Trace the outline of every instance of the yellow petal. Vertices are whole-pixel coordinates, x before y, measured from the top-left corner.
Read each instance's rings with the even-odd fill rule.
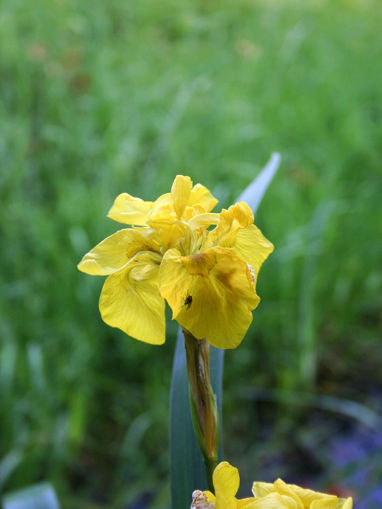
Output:
[[[155,260],[150,260],[150,254],[139,256],[129,264],[127,268],[108,277],[103,287],[100,298],[99,306],[102,318],[110,326],[119,328],[131,337],[147,343],[159,345],[165,342],[165,329],[164,302],[159,293],[157,280],[158,266]]]
[[[91,275],[109,275],[122,269],[128,263],[129,259],[139,251],[149,250],[152,248],[139,230],[123,229],[106,238],[102,241],[86,254],[78,265],[79,270]]]
[[[207,228],[211,225],[215,225],[218,223],[219,219],[219,214],[215,213],[202,213],[204,214],[199,214],[190,218],[189,223],[189,224],[192,229]]]
[[[204,493],[206,497],[209,502],[214,503],[216,502],[216,498],[214,494],[207,490],[207,491],[202,492]]]
[[[352,509],[353,503],[352,498],[345,499],[339,499],[336,495],[317,494],[321,496],[312,501],[310,505],[305,505],[311,509]]]
[[[149,213],[153,205],[153,202],[143,200],[132,196],[127,193],[121,193],[115,200],[113,205],[108,213],[108,217],[118,222],[126,224],[137,225],[146,225],[146,221]]]
[[[196,184],[192,189],[191,192],[188,205],[192,206],[196,204],[202,206],[205,212],[209,212],[217,205],[218,201],[210,192],[207,188],[200,184]]]
[[[154,203],[149,215],[147,219],[147,223],[151,226],[154,222],[173,221],[176,219],[176,215],[174,211],[173,202],[171,193],[167,193],[160,196]]]
[[[252,320],[251,311],[257,306],[260,299],[256,294],[248,268],[247,264],[234,255],[230,249],[216,247],[194,255],[182,256],[178,250],[172,249],[166,252],[161,265],[159,276],[159,283],[161,295],[167,300],[173,312],[173,319],[177,320],[180,325],[188,330],[198,339],[207,338],[209,343],[219,348],[234,348],[240,344]]]
[[[258,273],[262,264],[273,250],[274,248],[272,243],[267,240],[257,226],[253,225],[249,225],[249,226],[238,231],[236,237],[233,247],[234,252],[243,260],[250,265],[256,276]]]
[[[190,178],[182,175],[177,175],[173,183],[171,191],[173,202],[174,209],[178,219],[181,219],[184,211],[189,201],[192,186],[192,182]]]
[[[253,482],[252,489],[253,494],[257,497],[263,497],[270,493],[274,492],[275,490],[273,483],[261,482]]]
[[[283,481],[281,479],[277,479],[274,483],[275,491],[282,495],[286,495],[291,498],[296,502],[296,508],[299,509],[304,509],[304,504],[300,497],[296,486],[294,485],[287,484]]]
[[[215,490],[216,502],[216,509],[236,509],[236,501],[235,496],[238,490],[240,483],[240,479],[238,469],[230,465],[228,462],[225,461],[220,463],[215,469],[213,475],[213,482]]]
[[[155,239],[156,244],[160,247],[160,251],[163,253],[181,243],[190,247],[192,239],[192,231],[188,224],[182,221],[174,220],[156,220],[149,223],[151,224],[150,235],[146,234],[145,237],[149,237],[153,243]]]
[[[314,491],[309,489],[302,488],[298,486],[294,485],[288,485],[299,497],[303,503],[304,507],[308,507],[311,509],[328,508],[326,509],[336,508],[338,503],[338,498],[337,496]]]
[[[339,505],[340,501],[337,496],[320,492],[318,492],[295,485],[291,484],[287,485],[279,479],[276,482],[278,487],[277,490],[283,489],[287,486],[287,490],[292,490],[301,500],[304,506],[310,509],[339,509]]]
[[[290,496],[281,495],[278,493],[272,493],[260,498],[256,498],[252,505],[245,509],[297,509],[297,505],[293,498],[288,497]]]
[[[289,501],[285,507],[310,509],[352,509],[353,503],[352,498],[345,499],[339,499],[337,496],[314,491],[300,487],[296,485],[284,483],[280,478],[273,483],[269,483],[257,482],[253,483],[252,491],[259,501],[265,500],[272,495],[278,495],[283,497],[284,501]],[[260,509],[264,506],[259,505]]]
[[[225,247],[232,247],[236,238],[237,232],[241,229],[245,228],[252,224],[254,219],[253,214],[249,206],[244,202],[239,202],[227,209],[223,209],[219,215],[219,220],[215,229],[210,232],[206,243],[205,247],[210,247],[218,245]]]
[[[256,498],[255,500],[252,496],[251,498],[249,498],[237,500],[237,506],[236,504],[237,509],[254,509],[257,507],[256,504]]]

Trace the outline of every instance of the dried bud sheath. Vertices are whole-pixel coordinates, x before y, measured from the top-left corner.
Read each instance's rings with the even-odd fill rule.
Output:
[[[211,490],[213,488],[212,481],[212,473],[217,463],[219,429],[218,414],[215,395],[211,387],[209,362],[210,354],[210,345],[205,339],[199,340],[195,338],[186,330],[184,330],[188,377],[190,390],[191,412],[195,433],[199,446],[204,457],[207,473],[208,482]]]

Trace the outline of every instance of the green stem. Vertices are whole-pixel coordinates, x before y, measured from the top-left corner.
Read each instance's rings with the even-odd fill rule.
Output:
[[[195,433],[199,447],[204,458],[209,489],[213,491],[212,473],[217,464],[219,429],[219,425],[218,414],[215,395],[211,387],[209,362],[210,352],[210,346],[205,339],[199,340],[194,337],[186,330],[184,330],[185,344],[187,364],[187,369],[190,392],[190,401],[192,420]]]

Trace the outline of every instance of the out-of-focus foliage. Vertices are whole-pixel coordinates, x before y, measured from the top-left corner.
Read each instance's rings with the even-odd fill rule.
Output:
[[[4,497],[2,508],[5,509],[60,509],[55,492],[51,485],[46,483],[42,483],[16,491]]]
[[[176,173],[183,172],[210,188],[226,207],[254,177],[274,149],[283,153],[283,167],[258,211],[256,222],[275,246],[275,252],[264,267],[258,290],[262,300],[248,336],[239,350],[227,354],[225,385],[225,433],[231,437],[225,452],[250,455],[249,442],[255,444],[257,421],[252,404],[236,400],[237,385],[295,390],[311,389],[368,403],[370,393],[381,387],[382,223],[381,178],[382,142],[382,7],[379,0],[293,1],[164,0],[160,2],[109,0],[3,0],[0,9],[0,208],[1,212],[0,365],[0,488],[8,491],[47,478],[54,482],[65,507],[128,507],[139,498],[151,500],[153,508],[166,507],[168,496],[167,428],[168,424],[168,395],[176,326],[171,326],[166,346],[157,348],[141,344],[102,324],[96,305],[102,282],[76,271],[77,260],[100,239],[115,231],[115,225],[104,216],[118,193],[125,191],[149,200],[167,191]],[[281,399],[279,412],[272,411],[283,432],[295,428],[296,412]],[[301,432],[295,440],[302,442],[308,438]]]

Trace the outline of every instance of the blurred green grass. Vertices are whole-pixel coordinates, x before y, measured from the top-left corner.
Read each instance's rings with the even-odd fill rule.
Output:
[[[46,478],[54,481],[67,507],[125,507],[143,493],[156,493],[152,507],[166,507],[168,494],[167,432],[169,383],[176,326],[169,323],[168,342],[160,349],[141,344],[102,324],[96,305],[103,281],[77,273],[76,264],[88,249],[119,227],[104,217],[115,196],[123,190],[149,200],[168,190],[176,173],[188,174],[211,189],[224,207],[228,206],[257,173],[274,149],[283,153],[283,166],[260,208],[256,222],[275,245],[275,252],[263,269],[258,286],[262,301],[254,316],[254,324],[240,349],[228,353],[225,377],[227,455],[246,449],[254,423],[248,422],[246,404],[234,399],[236,385],[325,391],[365,401],[369,384],[381,385],[382,225],[381,179],[382,133],[382,7],[380,1],[259,1],[173,0],[132,2],[92,0],[3,0],[0,7],[0,160],[1,233],[0,348],[1,417],[0,489],[9,490]]]

